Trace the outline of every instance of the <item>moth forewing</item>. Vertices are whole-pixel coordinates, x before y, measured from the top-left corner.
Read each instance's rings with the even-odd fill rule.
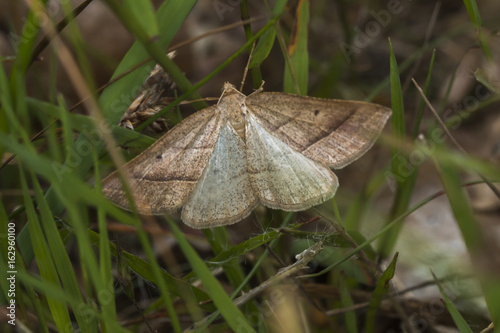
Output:
[[[124,170],[129,179],[134,196],[141,199],[136,202],[138,212],[145,215],[160,215],[177,210],[187,201],[189,196],[194,189],[206,166],[218,139],[222,120],[221,113],[216,106],[212,106],[190,116],[173,128],[142,153],[125,165]],[[103,180],[103,191],[115,204],[130,211],[130,206],[116,171]]]

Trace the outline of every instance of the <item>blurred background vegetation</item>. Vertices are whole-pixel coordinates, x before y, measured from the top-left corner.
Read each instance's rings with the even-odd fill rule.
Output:
[[[1,331],[69,331],[196,332],[415,332],[494,331],[493,322],[500,328],[500,202],[497,183],[500,179],[499,44],[500,3],[496,1],[423,1],[399,0],[375,1],[239,1],[223,0],[177,1],[119,0],[87,1],[1,1],[0,142],[0,239]],[[150,145],[155,138],[116,126],[157,62],[161,64],[175,84],[164,109],[158,113],[170,128],[183,118],[213,101],[179,106],[180,100],[218,96],[225,80],[239,86],[254,41],[254,57],[243,91],[248,94],[265,80],[265,91],[284,91],[319,97],[370,101],[393,107],[393,118],[377,144],[364,157],[337,173],[341,185],[334,199],[309,211],[292,214],[259,207],[247,220],[226,228],[194,230],[184,226],[177,215],[144,218],[118,209],[100,194],[100,179]],[[16,270],[16,327],[9,324],[7,304],[11,287],[7,271]],[[418,83],[456,141],[451,139],[426,105],[411,79]],[[16,239],[15,268],[9,266],[9,226],[14,226]],[[302,260],[294,256],[311,247],[322,245],[323,250]],[[306,259],[309,268],[290,266]],[[165,54],[176,49],[173,60]]]

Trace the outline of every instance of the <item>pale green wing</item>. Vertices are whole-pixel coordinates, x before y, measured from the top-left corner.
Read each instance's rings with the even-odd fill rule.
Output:
[[[281,140],[273,136],[257,121],[253,115],[247,115],[246,134],[248,169],[251,184],[257,196],[262,204],[271,208],[292,211],[304,210],[333,197],[338,186],[338,179],[326,165],[312,160],[291,148]]]
[[[204,172],[191,196],[183,208],[181,217],[184,223],[194,228],[204,228],[232,224],[237,222],[248,216],[258,203],[249,180],[247,169],[247,160],[245,148],[245,144],[227,121],[222,127],[217,142]]]

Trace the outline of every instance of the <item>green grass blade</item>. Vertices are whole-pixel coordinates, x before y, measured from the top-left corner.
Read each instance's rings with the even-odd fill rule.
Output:
[[[74,235],[76,236],[79,256],[81,262],[83,273],[85,277],[84,282],[87,287],[89,293],[92,292],[103,294],[111,290],[114,285],[106,285],[102,279],[101,276],[95,253],[92,249],[92,244],[88,236],[87,231],[89,227],[88,222],[88,218],[83,207],[77,202],[73,201],[68,193],[72,193],[73,189],[69,188],[67,184],[55,184],[55,190],[58,195],[59,200],[67,207],[68,218],[75,229]],[[111,318],[102,318],[103,329],[118,332],[122,330],[118,324]],[[109,301],[104,298],[97,299],[97,303]],[[94,320],[98,319],[97,315],[92,317]]]
[[[44,199],[42,190],[36,177],[32,173],[32,179],[36,200],[40,214],[40,219],[42,223],[43,231],[46,236],[47,242],[58,274],[66,292],[79,302],[84,303],[70,258],[69,257],[66,250],[65,245],[60,237],[58,229],[50,212],[48,205]],[[92,323],[82,316],[80,312],[74,309],[74,313],[79,326],[84,331],[97,331],[97,322]]]
[[[264,251],[257,261],[254,266],[249,273],[248,273],[244,282],[244,285],[248,283],[254,276],[258,270],[265,262],[270,252],[270,248],[272,251],[276,246],[278,242],[278,238],[271,240],[270,245],[269,243],[269,248]],[[212,322],[220,315],[220,311],[216,311],[211,315],[210,319],[205,322],[196,329],[194,333],[202,333],[206,331],[211,322]],[[279,227],[284,227],[288,225],[294,213],[288,212]],[[242,286],[233,291],[231,298],[232,299],[236,298],[242,290]]]
[[[72,175],[62,182],[58,179],[57,172],[54,168],[52,163],[45,158],[35,153],[33,148],[29,142],[23,146],[0,133],[0,140],[6,148],[16,154],[19,161],[27,166],[30,170],[47,177],[51,182],[58,192],[56,198],[62,202],[67,209],[69,215],[73,218],[72,222],[77,226],[80,231],[85,229],[84,223],[80,222],[82,218],[80,208],[77,208],[75,202],[68,199],[76,200],[77,194],[83,194],[88,186],[81,180],[76,178]],[[57,281],[57,272],[54,268],[55,264],[50,258],[50,253],[48,249],[42,248],[47,245],[44,243],[43,234],[40,233],[36,215],[31,212],[33,204],[25,198],[25,204],[27,208],[28,220],[35,222],[27,224],[31,227],[25,229],[19,234],[18,238],[20,246],[26,246],[27,238],[32,240],[33,245],[29,246],[38,256],[43,255],[41,259],[37,257],[37,262],[41,272],[43,271],[50,281]],[[104,286],[99,280],[98,274],[95,274],[96,270],[95,259],[92,262],[92,252],[81,232],[76,233],[79,243],[81,257],[92,281],[97,290],[104,290]],[[60,312],[62,305],[54,301],[53,309],[53,316],[58,317],[57,321],[71,325],[71,322],[66,320],[65,313]],[[60,259],[56,249],[57,264],[61,267],[64,265],[64,259]],[[24,256],[27,251],[27,249],[19,247],[25,260],[31,262],[31,258],[27,259]],[[65,275],[63,283],[71,285],[71,278]],[[110,329],[118,327],[111,322],[104,325]],[[80,307],[86,303],[77,300],[77,307]],[[75,192],[78,188],[83,189],[83,191]],[[73,288],[73,292],[77,295],[76,288]],[[96,196],[94,194],[87,196],[91,198]],[[30,226],[36,224],[36,229]],[[47,219],[51,218],[46,214]]]
[[[433,277],[438,287],[443,298],[444,303],[448,311],[452,317],[457,327],[461,333],[471,333],[473,332],[467,323],[453,303],[449,298],[441,283],[432,270],[430,270]]]
[[[17,71],[22,74],[21,77],[17,75],[11,75],[11,88],[17,86],[17,80],[20,79],[24,80],[24,75],[31,61],[32,53],[34,46],[38,39],[38,33],[40,28],[39,23],[39,18],[30,10],[26,16],[26,20],[23,26],[23,31],[21,37],[14,33],[10,36],[9,36],[14,43],[17,49],[15,62],[13,68]]]
[[[459,25],[454,29],[444,34],[429,42],[424,49],[417,49],[399,65],[399,71],[402,72],[408,69],[422,54],[428,50],[434,49],[440,46],[447,41],[461,35],[467,31],[467,27],[463,25]],[[390,84],[390,75],[382,80],[376,87],[371,90],[371,92],[364,100],[368,102],[373,100],[377,96]]]
[[[180,89],[185,92],[192,91],[191,98],[196,99],[200,99],[201,97],[193,88],[190,82],[181,70],[165,53],[165,45],[161,42],[161,37],[157,40],[151,40],[140,24],[134,19],[136,15],[128,7],[124,6],[117,0],[106,0],[107,3],[115,13],[126,26],[135,36],[138,41],[146,51],[157,63],[161,65]],[[202,101],[193,103],[193,106],[197,109],[201,109],[207,107],[206,103]],[[189,3],[186,1],[181,3],[185,7],[192,7],[193,3]],[[162,20],[166,19],[159,16],[158,19]]]
[[[464,3],[466,7],[468,13],[471,20],[475,26],[480,26],[483,24],[482,23],[479,11],[477,4],[475,0],[464,0]]]
[[[368,311],[366,315],[365,332],[370,333],[375,331],[376,325],[376,316],[380,305],[382,301],[384,296],[387,292],[389,290],[390,282],[394,276],[395,272],[398,253],[396,253],[393,258],[391,262],[380,278],[372,295],[370,299]]]
[[[389,220],[392,220],[403,213],[409,206],[420,166],[423,161],[419,164],[411,162],[410,156],[405,152],[396,148],[392,152],[392,158],[391,162],[392,172],[386,178],[395,190],[395,199],[390,214]],[[399,74],[395,75],[398,71],[391,44],[391,88],[393,99],[393,126],[396,130],[395,139],[405,140],[404,116],[403,100],[399,78]],[[382,256],[388,256],[395,244],[400,231],[400,226],[395,226],[395,228],[384,237],[380,241],[379,251]],[[415,139],[419,132],[420,123],[426,101],[422,100],[419,106],[413,131],[412,138]],[[424,90],[425,94],[429,88],[435,56],[435,50],[432,55],[426,81]],[[418,149],[414,149],[411,153],[417,153]],[[396,114],[397,120],[394,119],[394,114]]]
[[[272,11],[274,16],[280,16],[282,15],[284,11],[288,1],[286,0],[277,0],[274,6]]]
[[[27,105],[29,110],[35,112],[41,112],[45,115],[55,119],[61,119],[65,125],[62,127],[66,138],[71,138],[74,136],[66,134],[66,130],[74,131],[84,134],[92,143],[97,143],[97,141],[102,140],[102,135],[96,127],[94,119],[90,116],[79,114],[73,114],[68,111],[64,111],[60,108],[51,103],[28,97],[26,99]],[[156,141],[152,138],[139,132],[130,130],[116,125],[111,125],[109,128],[116,140],[116,143],[120,145],[124,145],[129,148],[146,148]]]
[[[113,285],[114,280],[112,270],[110,244],[107,227],[107,223],[105,211],[102,209],[98,209],[97,214],[99,234],[99,258],[101,278],[105,286]],[[107,321],[111,321],[113,322],[117,321],[116,313],[115,300],[116,296],[113,288],[109,288],[106,292],[108,298],[108,302],[102,302],[102,312]],[[94,153],[96,186],[96,192],[101,193],[101,186],[100,175],[98,165],[98,159]]]
[[[207,240],[215,254],[217,255],[223,252],[224,250],[231,249],[232,245],[230,242],[229,235],[226,228],[222,227],[218,227],[216,228],[203,230]],[[235,288],[240,285],[243,281],[245,277],[243,270],[239,262],[239,258],[236,257],[226,261],[221,265],[231,285]]]
[[[390,221],[399,216],[408,208],[416,177],[415,169],[408,172],[409,164],[408,156],[403,150],[393,147],[391,150],[391,157],[392,189],[395,193],[394,199],[388,221]],[[392,131],[394,140],[406,141],[405,115],[401,84],[398,67],[390,39],[389,41],[390,51],[390,67],[391,71],[390,78],[391,83],[392,117]],[[401,221],[401,224],[396,226],[383,237],[379,243],[378,250],[381,257],[387,257],[392,250],[397,240],[403,221]]]
[[[35,289],[44,294],[50,295],[52,299],[62,303],[68,303],[74,308],[78,308],[82,315],[87,316],[87,320],[100,319],[101,315],[95,308],[87,306],[85,303],[83,304],[74,299],[65,292],[60,286],[56,286],[52,284],[48,284],[43,280],[38,279],[24,271],[18,273],[19,278],[23,283],[31,288]],[[126,332],[126,330],[118,327],[115,332]],[[70,328],[73,326],[67,326],[62,332],[68,332],[68,327]]]
[[[390,55],[390,66],[391,74],[390,79],[391,85],[392,117],[392,127],[393,135],[396,140],[405,140],[406,133],[404,107],[399,71],[392,44],[389,39]],[[392,151],[392,168],[394,173],[398,173],[399,171],[400,162],[395,158],[401,151],[394,149]]]
[[[440,163],[438,166],[438,171],[453,212],[466,244],[469,251],[473,253],[480,249],[482,242],[482,238],[481,229],[475,218],[471,207],[462,187],[458,170],[454,165],[447,163]]]
[[[343,263],[348,260],[359,252],[363,250],[376,240],[380,238],[384,235],[395,226],[401,223],[405,218],[425,205],[430,202],[438,196],[436,195],[427,198],[421,201],[406,211],[388,224],[381,230],[371,237],[364,242],[360,244],[354,249],[345,255],[339,260],[333,263],[318,273],[310,274],[307,276],[312,277],[319,276],[328,272],[338,267]]]
[[[477,81],[482,84],[490,91],[496,95],[500,95],[500,86],[498,83],[493,81],[494,78],[482,69],[480,68],[479,68],[474,71],[474,76],[476,80]]]
[[[186,281],[174,277],[163,270],[161,271],[162,279],[167,285],[168,289],[172,294],[181,298],[187,302],[198,303],[208,300],[209,298],[207,294],[201,290],[188,284]],[[128,252],[121,249],[121,255],[131,269],[140,276],[146,280],[156,284],[151,264],[143,259]],[[87,230],[89,238],[93,244],[99,244],[101,240],[101,236],[97,233],[91,230]],[[116,258],[118,255],[118,250],[115,244],[109,241],[108,245],[110,249],[110,253]],[[74,232],[73,228],[68,230]]]
[[[247,290],[251,288],[245,283],[245,273],[240,263],[240,260],[237,256],[232,258],[221,263],[224,273],[227,277],[231,286],[236,289],[240,286],[243,290]],[[215,254],[218,255],[225,250],[231,250],[232,246],[229,235],[226,228],[222,227],[215,227],[217,228],[203,230],[207,240]],[[259,311],[253,300],[242,307],[242,311],[249,313],[253,313]]]
[[[34,314],[39,323],[39,328],[41,332],[49,332],[45,314],[47,313],[46,308],[46,302],[43,308],[41,302],[44,298],[37,294],[29,284],[25,283],[25,280],[21,277],[27,275],[26,271],[18,252],[16,250],[16,255],[14,263],[14,267],[8,266],[12,263],[3,261],[9,259],[6,252],[4,256],[0,256],[0,267],[8,267],[14,269],[18,272],[15,275],[16,280],[15,285],[15,295],[8,292],[11,292],[10,280],[6,279],[11,277],[11,272],[6,269],[0,270],[0,284],[4,293],[0,292],[0,298],[1,304],[5,307],[7,320],[13,320],[14,324],[18,320],[24,320],[24,318],[28,318],[27,311],[27,307],[30,306],[34,309]],[[9,307],[13,298],[15,299],[14,307],[15,311],[15,316],[11,316]],[[20,291],[21,282],[25,290]],[[4,298],[8,296],[8,300]]]
[[[289,64],[285,67],[284,82],[284,92],[294,93],[302,95],[307,95],[308,85],[309,61],[309,57],[307,48],[308,36],[309,10],[309,0],[300,0],[296,12],[296,29],[294,34],[290,38],[288,50],[288,54],[291,64]]]
[[[217,254],[214,258],[210,259],[206,264],[209,269],[215,269],[219,267],[224,263],[234,259],[239,258],[245,254],[261,246],[278,239],[283,233],[277,230],[270,230],[253,237]],[[315,236],[323,241],[325,245],[332,243],[338,246],[342,244],[342,240],[337,238],[335,235],[328,234],[325,238],[323,235]],[[301,224],[294,224],[296,225],[291,225],[286,228],[286,233],[296,238],[302,238],[293,232],[302,226]],[[307,233],[303,235],[303,239],[311,239],[312,233]],[[191,275],[190,273],[186,278],[189,279]]]
[[[19,254],[16,250],[15,238],[14,240],[11,239],[13,233],[15,237],[15,224],[10,224],[14,222],[9,221],[3,202],[0,201],[0,237],[2,240],[0,243],[0,267],[4,267],[9,269],[4,269],[0,270],[0,285],[3,292],[0,292],[0,304],[8,304],[8,298],[7,300],[8,291],[10,287],[10,283],[7,279],[7,271],[14,270],[15,266],[15,262],[11,263],[12,266],[8,265],[7,261],[11,261],[16,258]]]
[[[159,28],[156,19],[153,6],[149,0],[126,0],[121,4],[127,7],[128,11],[134,15],[134,22],[137,22],[146,33],[150,40],[159,34]]]
[[[476,28],[478,32],[478,37],[481,48],[487,59],[491,61],[493,60],[493,56],[487,42],[486,38],[482,29],[482,22],[481,18],[477,4],[475,0],[463,0],[470,18],[472,22]]]
[[[172,231],[184,254],[190,263],[192,268],[202,283],[208,294],[209,294],[216,306],[231,328],[235,331],[255,332],[251,325],[248,322],[246,317],[232,301],[220,284],[211,273],[205,264],[188,242],[183,234],[174,222],[169,219],[168,221]]]
[[[248,68],[255,68],[259,67],[262,63],[268,56],[274,44],[276,37],[276,30],[273,26],[263,33],[263,34],[260,38],[256,46],[251,60]]]
[[[257,89],[261,86],[263,81],[262,78],[262,74],[259,66],[249,67],[252,77],[253,89]],[[240,3],[240,12],[242,20],[246,20],[250,19],[250,12],[248,4],[248,0],[241,0]],[[248,23],[243,26],[245,34],[246,39],[248,40],[252,39],[253,35],[251,25],[252,24]],[[251,45],[253,46],[249,46],[248,51],[251,58],[252,56],[252,51],[255,44]]]
[[[422,98],[418,108],[415,122],[413,130],[412,137],[415,140],[417,137],[420,129],[420,125],[424,109],[425,109],[426,105],[425,100]],[[425,85],[423,91],[426,96],[428,92],[432,76],[432,73],[434,65],[436,51],[434,48],[431,58],[427,76],[426,78]]]
[[[475,217],[472,209],[461,184],[460,177],[457,166],[454,164],[438,162],[437,166],[441,181],[444,187],[454,216],[467,248],[473,259],[473,264],[478,265],[482,260],[486,260],[481,257],[488,257],[491,250],[487,245],[488,244],[483,234],[482,229]],[[486,271],[489,269],[479,267],[477,269],[486,302],[495,327],[500,327],[500,298],[496,295],[500,295],[500,278]],[[498,246],[491,244],[494,248]],[[478,263],[475,262],[477,256]]]
[[[341,271],[336,274],[338,282],[338,288],[340,296],[340,300],[343,308],[350,308],[355,305],[351,297],[349,285],[346,276]],[[349,311],[344,314],[345,322],[345,326],[346,332],[351,333],[357,333],[358,331],[357,324],[356,315],[355,311]]]
[[[11,128],[9,125],[7,113],[8,112],[6,109],[10,110],[10,114],[14,113],[12,112],[13,107],[12,100],[10,94],[10,90],[6,74],[3,66],[0,66],[0,132],[7,133],[11,132]],[[0,160],[3,160],[4,148],[1,144],[0,147]]]
[[[152,248],[148,237],[142,227],[141,221],[137,219],[134,224],[137,229],[137,234],[142,247],[147,259],[148,259],[151,264],[152,272],[154,279],[155,283],[158,287],[161,296],[162,304],[167,311],[169,315],[171,323],[175,332],[182,332],[181,327],[177,313],[174,308],[172,300],[167,283],[163,280],[162,271],[156,259],[155,254]]]
[[[44,285],[49,285],[62,290],[56,268],[54,263],[37,215],[31,199],[25,177],[23,172],[20,172],[20,179],[26,210],[32,243],[41,278],[44,282]],[[72,325],[68,309],[65,302],[52,297],[51,293],[45,288],[44,293],[55,324],[60,331],[65,331],[67,327],[72,327]]]
[[[15,154],[17,159],[24,163],[25,167],[46,179],[51,183],[57,185],[61,184],[59,165],[41,155],[36,154],[31,148],[20,144],[4,133],[0,132],[0,143],[6,150]],[[68,174],[64,180],[66,184],[67,188],[71,188],[71,197],[75,200],[81,200],[92,206],[101,207],[105,209],[109,214],[123,223],[131,225],[135,223],[133,219],[130,215],[109,202],[101,193],[97,193],[87,184],[72,174]]]
[[[216,256],[206,263],[209,269],[214,269],[218,267],[223,263],[239,258],[246,253],[255,249],[273,240],[278,238],[281,234],[276,230],[272,230],[251,238],[217,254]]]

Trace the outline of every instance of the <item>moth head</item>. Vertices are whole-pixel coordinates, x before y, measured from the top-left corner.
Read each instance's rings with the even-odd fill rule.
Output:
[[[226,95],[236,94],[240,94],[240,93],[233,84],[229,83],[230,82],[225,82],[222,89],[222,94],[228,96]]]

